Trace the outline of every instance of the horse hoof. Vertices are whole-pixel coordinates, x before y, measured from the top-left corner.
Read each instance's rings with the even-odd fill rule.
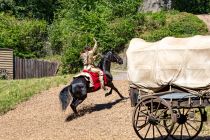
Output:
[[[112,94],[110,93],[105,93],[105,97],[109,96],[110,95]]]

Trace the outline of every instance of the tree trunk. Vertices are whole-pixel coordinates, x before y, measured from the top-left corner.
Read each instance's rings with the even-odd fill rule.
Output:
[[[142,5],[141,6],[139,10],[142,12],[158,12],[158,11],[171,9],[171,6],[172,0],[144,0]]]

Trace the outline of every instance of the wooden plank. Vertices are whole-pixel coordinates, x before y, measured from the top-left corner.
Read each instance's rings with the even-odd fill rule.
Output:
[[[12,56],[8,57],[2,56],[0,54],[0,61],[4,60],[2,59],[7,60],[12,60],[14,58]]]
[[[0,48],[0,51],[14,51],[12,49],[6,48]]]
[[[6,55],[10,56],[13,55],[13,52],[4,51],[0,51],[0,55]]]

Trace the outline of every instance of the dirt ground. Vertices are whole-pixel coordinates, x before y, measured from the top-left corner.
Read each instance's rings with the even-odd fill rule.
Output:
[[[59,91],[61,90],[63,86],[54,88],[35,96],[30,100],[23,103],[17,106],[17,108],[0,117],[0,140],[67,140],[113,140],[117,139],[126,140],[124,139],[134,140],[138,139],[131,125],[132,111],[129,100],[120,101],[118,96],[114,91],[112,95],[104,97],[103,91],[92,93],[89,94],[87,99],[78,107],[81,116],[77,118],[74,117],[70,108],[68,108],[66,112],[61,112],[58,96]],[[120,92],[125,96],[128,97],[128,85],[127,81],[115,81],[116,87],[118,87]]]
[[[25,102],[17,106],[17,108],[0,117],[0,140],[137,140],[138,138],[133,129],[131,121],[132,117],[133,109],[130,105],[130,100],[126,100],[120,101],[118,96],[114,91],[112,95],[105,97],[102,90],[94,93],[90,93],[85,101],[77,108],[82,116],[75,118],[70,108],[68,108],[66,112],[61,112],[58,96],[59,92],[64,86],[53,88],[31,98],[31,100]],[[113,82],[119,90],[124,96],[128,97],[128,82],[124,80],[117,80]],[[207,139],[204,135],[209,133],[203,130],[201,136],[197,139]]]

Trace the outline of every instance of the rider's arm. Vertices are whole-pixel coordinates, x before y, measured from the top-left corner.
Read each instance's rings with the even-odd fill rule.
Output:
[[[98,56],[101,56],[98,54],[94,56],[93,57],[94,61]]]
[[[94,54],[97,48],[97,42],[95,38],[94,37],[94,42],[95,42],[94,46],[92,50],[92,51]]]

